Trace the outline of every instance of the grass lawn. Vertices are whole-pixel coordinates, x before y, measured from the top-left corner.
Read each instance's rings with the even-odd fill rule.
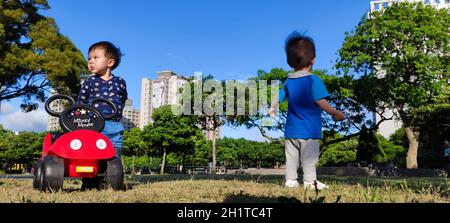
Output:
[[[315,202],[336,203],[428,203],[450,203],[450,184],[446,178],[391,178],[369,177],[351,177],[319,176],[319,180],[328,184],[330,189],[316,193],[315,191],[306,191],[302,188],[283,188],[284,175],[218,175],[214,176],[202,175],[167,175],[163,176],[150,175],[146,176],[126,177],[126,184],[127,189],[123,191],[114,191],[110,189],[101,191],[93,190],[80,192],[81,180],[66,179],[64,183],[64,190],[55,192],[39,192],[32,189],[32,179],[0,179],[0,203],[19,202],[30,203],[34,202],[55,203],[118,203],[224,203],[308,203]]]

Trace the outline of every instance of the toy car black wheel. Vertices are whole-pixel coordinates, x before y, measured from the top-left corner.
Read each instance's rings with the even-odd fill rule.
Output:
[[[64,161],[62,158],[55,156],[46,156],[43,161],[41,165],[42,177],[41,175],[42,181],[42,187],[38,188],[42,191],[46,191],[48,189],[55,191],[61,190],[63,186],[64,176]]]
[[[40,189],[38,188],[42,187],[41,168],[41,164],[42,164],[41,160],[37,160],[35,163],[34,168],[33,186],[34,189]]]
[[[69,102],[69,105],[71,105],[75,104],[75,100],[71,97],[67,95],[54,95],[47,100],[45,104],[45,109],[48,114],[55,117],[60,117],[61,113],[62,112],[59,112],[52,110],[50,104],[54,101],[60,99],[65,100]]]
[[[122,163],[120,158],[116,157],[114,159],[107,161],[107,167],[105,176],[106,186],[109,187],[113,188],[115,190],[119,190],[123,189],[124,176],[123,167]]]

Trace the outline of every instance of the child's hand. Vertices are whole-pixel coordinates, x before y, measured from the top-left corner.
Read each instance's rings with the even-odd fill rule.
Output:
[[[276,109],[274,107],[270,107],[268,113],[272,118],[276,118]]]
[[[336,111],[333,115],[333,119],[336,121],[341,121],[345,119],[345,116],[343,112],[336,110]]]

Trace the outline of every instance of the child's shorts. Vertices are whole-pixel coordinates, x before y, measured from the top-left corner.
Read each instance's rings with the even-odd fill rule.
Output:
[[[121,122],[115,121],[105,121],[105,126],[102,132],[100,132],[110,139],[115,148],[119,152],[118,156],[120,156],[120,150],[122,149],[123,141],[123,136],[124,128]]]

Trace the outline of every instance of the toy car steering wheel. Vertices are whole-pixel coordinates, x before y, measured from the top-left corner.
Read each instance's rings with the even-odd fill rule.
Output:
[[[112,119],[118,115],[118,110],[114,103],[108,100],[101,98],[96,99],[92,101],[89,105],[79,104],[75,104],[75,100],[71,97],[66,95],[54,95],[47,100],[45,104],[45,109],[50,116],[59,117],[59,123],[62,129],[68,132],[76,130],[91,130],[99,132],[103,130],[105,124],[105,120],[109,120]],[[70,104],[68,108],[61,112],[54,111],[50,108],[50,104],[57,99],[62,99],[67,100]],[[107,104],[113,109],[113,113],[109,115],[103,115],[102,113],[95,109],[93,105],[98,102],[102,102]]]

